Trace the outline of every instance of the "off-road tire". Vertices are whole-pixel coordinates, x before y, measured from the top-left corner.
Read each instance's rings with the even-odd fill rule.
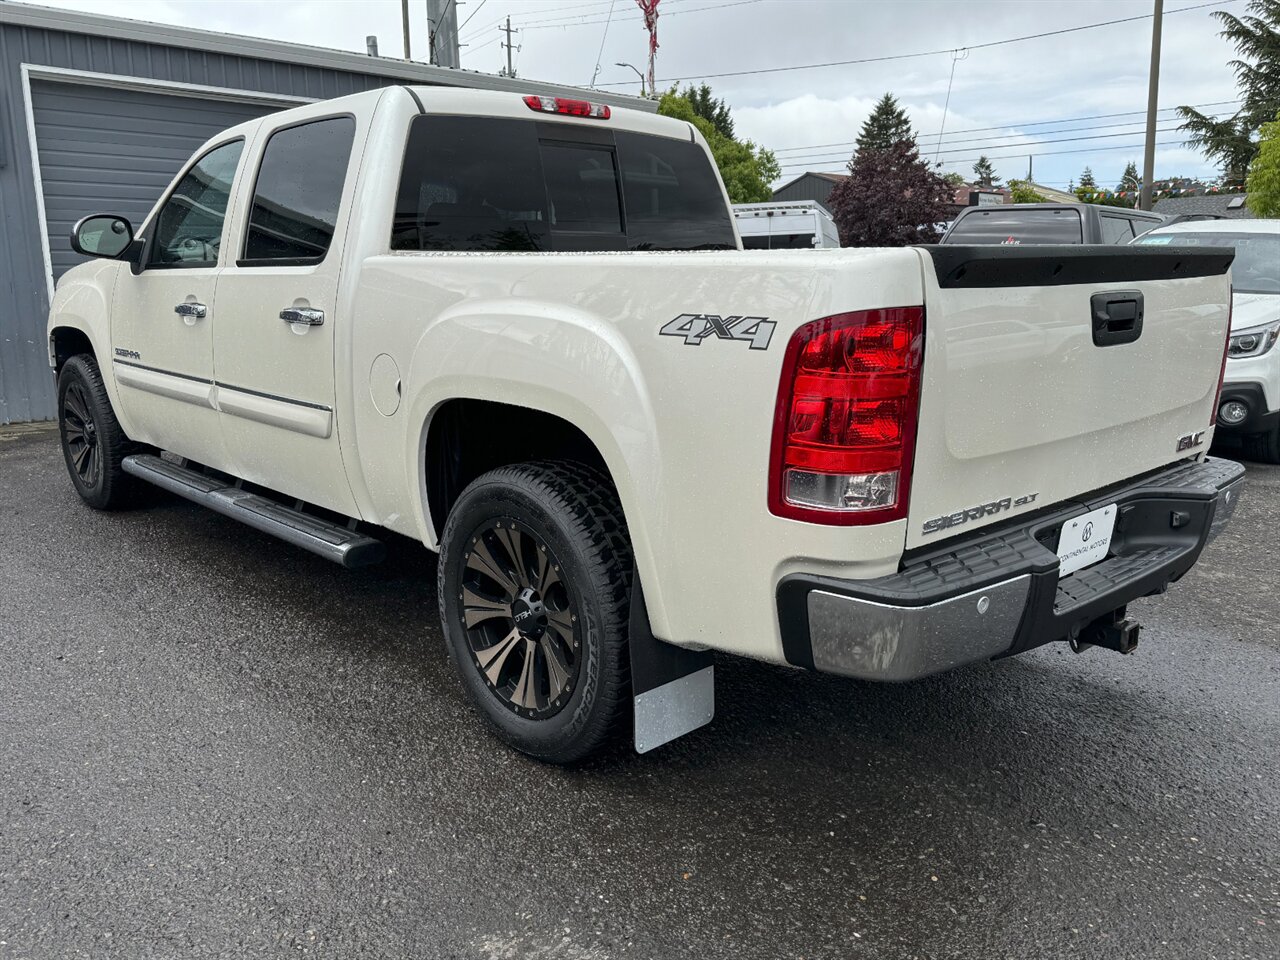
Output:
[[[134,505],[141,499],[147,484],[123,471],[121,464],[126,456],[147,449],[128,439],[116,418],[95,359],[91,354],[80,354],[67,359],[59,373],[57,392],[61,444],[65,462],[74,487],[85,503],[98,510],[112,510]],[[84,441],[87,426],[92,438],[88,454]],[[84,469],[86,463],[93,463],[93,469]]]
[[[468,485],[452,508],[443,532],[438,570],[438,594],[442,627],[451,659],[474,706],[501,738],[516,749],[547,763],[574,764],[617,743],[630,725],[630,670],[627,640],[633,554],[616,492],[609,478],[584,464],[554,461],[513,465],[492,470]],[[556,558],[568,606],[577,615],[571,632],[576,644],[572,690],[558,708],[547,699],[545,709],[553,714],[539,717],[507,698],[486,678],[474,644],[475,632],[463,622],[465,580],[474,578],[467,565],[479,537],[510,529],[514,521],[535,551]],[[507,632],[507,619],[495,614],[492,631]],[[510,620],[512,629],[519,630],[518,621]],[[532,656],[533,640],[524,656]]]

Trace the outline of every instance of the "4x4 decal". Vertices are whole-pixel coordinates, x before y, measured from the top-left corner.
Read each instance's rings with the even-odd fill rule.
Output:
[[[683,337],[685,344],[697,346],[706,338],[713,335],[719,339],[748,341],[750,350],[763,350],[768,348],[776,323],[765,317],[731,315],[723,318],[719,315],[686,313],[678,316],[664,325],[660,330],[660,335]]]

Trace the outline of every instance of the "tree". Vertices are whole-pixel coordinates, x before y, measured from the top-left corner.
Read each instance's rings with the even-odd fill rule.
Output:
[[[885,150],[901,141],[914,141],[914,136],[909,119],[894,96],[886,92],[878,102],[862,127],[856,142],[855,156],[867,150]]]
[[[832,189],[828,202],[840,233],[842,246],[898,246],[936,242],[940,236],[938,224],[950,218],[951,191],[946,182],[919,155],[916,145],[911,140],[901,140],[886,147],[860,150],[850,164],[850,176]]]
[[[1080,177],[1078,189],[1091,192],[1097,190],[1097,184],[1093,173],[1090,167],[1086,166]]]
[[[1278,111],[1275,120],[1261,127],[1261,138],[1258,151],[1249,168],[1247,182],[1247,206],[1257,218],[1280,218],[1280,111]]]
[[[680,93],[691,105],[696,115],[711,123],[722,136],[734,139],[734,127],[729,108],[723,99],[715,98],[709,85],[704,84],[696,88],[690,84]]]
[[[940,174],[942,178],[952,190],[957,190],[963,187],[967,186],[967,182],[963,176],[957,172],[949,172]]]
[[[1233,116],[1222,118],[1211,117],[1190,106],[1179,106],[1178,112],[1183,121],[1178,129],[1187,134],[1187,142],[1218,162],[1229,184],[1239,184],[1258,149],[1252,136],[1280,110],[1280,0],[1250,0],[1244,18],[1219,9],[1210,14],[1224,24],[1220,34],[1234,44],[1241,58],[1231,62],[1241,96],[1241,107]]]
[[[1010,180],[1009,185],[1012,199],[1015,204],[1024,203],[1041,203],[1048,202],[1047,198],[1035,191],[1030,184],[1030,181]]]
[[[781,173],[779,164],[771,151],[757,147],[752,141],[741,141],[720,132],[712,122],[699,115],[691,102],[673,88],[663,95],[659,104],[659,114],[689,122],[697,128],[706,140],[719,170],[732,203],[763,202],[772,198],[771,184],[780,178]]]
[[[1116,188],[1116,192],[1126,192],[1139,190],[1141,186],[1140,178],[1134,161],[1129,161],[1124,170],[1120,181]]]
[[[985,155],[981,155],[972,168],[979,185],[985,188],[991,188],[999,185],[1001,177],[996,176],[993,164]]]

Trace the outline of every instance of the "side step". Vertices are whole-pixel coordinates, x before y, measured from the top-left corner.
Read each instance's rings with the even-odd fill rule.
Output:
[[[121,464],[125,471],[171,492],[348,568],[355,568],[379,562],[385,557],[386,548],[383,542],[342,526],[298,511],[219,479],[149,454],[127,456]]]

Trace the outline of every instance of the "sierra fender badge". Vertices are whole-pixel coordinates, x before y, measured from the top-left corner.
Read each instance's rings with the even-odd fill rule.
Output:
[[[733,315],[723,317],[713,314],[683,313],[661,326],[660,335],[682,337],[686,345],[699,346],[704,339],[713,336],[718,339],[748,341],[751,350],[764,350],[768,347],[777,323],[765,317]]]
[[[140,360],[141,358],[140,353],[136,351],[118,347],[116,347],[114,351],[115,355],[122,358],[136,360]]]

